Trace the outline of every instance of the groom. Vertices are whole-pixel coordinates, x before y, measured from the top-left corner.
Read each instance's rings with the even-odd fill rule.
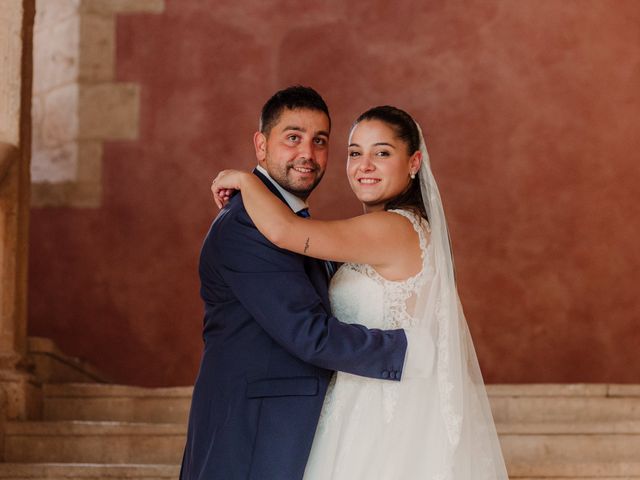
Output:
[[[200,261],[201,295],[205,304],[204,351],[193,395],[180,480],[298,480],[302,478],[329,381],[334,370],[390,381],[400,381],[407,351],[407,336],[403,330],[383,331],[343,323],[331,315],[328,293],[332,264],[279,249],[268,241],[256,228],[249,217],[238,193],[216,218],[203,244]],[[328,109],[320,95],[311,88],[296,86],[278,92],[264,105],[254,142],[258,164],[254,172],[275,195],[299,215],[308,216],[306,199],[322,178],[327,163],[330,120]]]

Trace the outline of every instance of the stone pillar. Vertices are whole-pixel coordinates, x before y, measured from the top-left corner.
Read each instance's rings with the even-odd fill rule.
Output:
[[[33,23],[35,11],[34,0],[3,0],[0,10],[0,130],[0,403],[0,420],[8,418],[26,418],[29,409],[30,376],[22,369],[26,351],[26,314],[28,221],[30,198],[31,93],[32,81],[32,47]]]

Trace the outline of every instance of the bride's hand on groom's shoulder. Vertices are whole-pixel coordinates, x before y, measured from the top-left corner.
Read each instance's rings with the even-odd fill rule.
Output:
[[[218,174],[213,181],[211,185],[211,189],[216,205],[221,209],[226,205],[235,191],[241,190],[241,177],[247,173],[236,170],[228,169],[220,172]]]

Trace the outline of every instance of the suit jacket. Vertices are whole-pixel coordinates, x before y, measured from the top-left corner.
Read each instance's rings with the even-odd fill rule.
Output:
[[[204,349],[192,399],[186,444],[180,476],[181,480],[293,480],[302,479],[329,380],[334,370],[380,379],[399,380],[408,343],[403,330],[382,331],[343,323],[331,315],[328,293],[328,278],[323,262],[278,248],[261,234],[250,219],[239,194],[234,196],[213,222],[203,244],[200,261],[201,295],[205,305],[203,338]],[[254,172],[274,194],[284,201],[270,181],[258,172]]]

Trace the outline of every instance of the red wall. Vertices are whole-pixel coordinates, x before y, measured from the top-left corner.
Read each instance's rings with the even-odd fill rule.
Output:
[[[54,338],[66,352],[88,359],[117,381],[145,385],[191,384],[200,357],[202,308],[198,294],[197,261],[201,241],[215,212],[208,189],[211,177],[224,166],[250,168],[254,163],[251,139],[260,107],[273,91],[293,83],[311,84],[326,97],[334,119],[329,172],[312,200],[315,216],[340,217],[361,212],[343,176],[347,130],[356,115],[371,105],[390,103],[406,109],[422,123],[449,218],[462,298],[487,382],[640,382],[638,285],[640,281],[639,219],[640,3],[635,0],[409,1],[329,2],[168,0],[165,14],[120,16],[117,25],[117,79],[141,84],[140,140],[106,144],[104,162],[104,201],[101,209],[43,208],[32,211],[29,334]]]

